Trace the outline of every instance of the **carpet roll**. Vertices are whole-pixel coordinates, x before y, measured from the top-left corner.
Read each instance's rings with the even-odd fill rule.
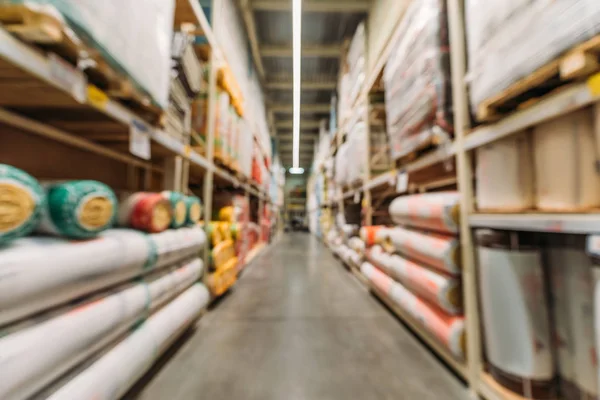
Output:
[[[170,191],[162,191],[162,196],[169,201],[171,208],[172,213],[172,217],[170,227],[175,229],[181,227],[186,223],[188,211],[187,212],[186,196],[178,192]]]
[[[202,203],[200,199],[195,196],[185,196],[184,200],[186,208],[186,224],[191,225],[195,225],[202,217]]]
[[[119,225],[153,233],[161,232],[167,229],[171,225],[172,219],[172,210],[170,201],[166,199],[160,193],[138,192],[127,197],[121,204],[119,211]]]
[[[37,232],[76,239],[83,239],[95,237],[101,232],[109,228],[113,225],[118,207],[118,201],[112,189],[103,183],[91,180],[78,180],[72,181],[44,184],[44,188],[46,192],[47,201],[42,213],[41,221],[36,230]]]
[[[386,226],[365,226],[360,228],[359,235],[364,242],[367,247],[370,247],[377,244],[381,243],[386,238],[387,230]]]
[[[0,164],[0,244],[6,243],[17,238],[27,235],[33,231],[39,222],[46,200],[44,191],[36,179],[30,175],[23,171],[10,165]]]
[[[442,192],[413,195],[399,197],[393,200],[389,208],[389,213],[395,223],[440,232],[456,234],[459,230],[459,224],[460,208],[459,204],[460,196],[458,192],[454,191]]]

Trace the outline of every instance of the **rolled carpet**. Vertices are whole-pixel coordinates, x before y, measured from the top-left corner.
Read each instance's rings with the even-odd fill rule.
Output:
[[[27,398],[117,338],[139,321],[143,320],[147,315],[189,287],[200,277],[202,270],[202,260],[195,259],[178,268],[152,275],[139,282],[98,298],[90,299],[50,315],[40,321],[8,334],[0,339],[0,353],[4,355],[19,355],[11,358],[10,367],[5,369],[0,384],[0,399],[13,400]]]
[[[202,217],[202,203],[200,199],[195,196],[185,196],[184,200],[186,208],[186,224],[191,225],[195,225]]]
[[[389,213],[395,223],[434,231],[457,234],[459,229],[459,222],[460,210],[459,201],[460,197],[458,192],[454,191],[442,192],[403,196],[397,198],[393,200],[389,207]]]
[[[455,237],[424,233],[410,230],[400,227],[388,229],[386,243],[395,250],[411,258],[443,272],[453,275],[459,275],[461,272],[461,257],[459,240]]]
[[[33,231],[38,224],[46,201],[45,192],[35,178],[21,170],[6,164],[0,164],[0,244],[6,243],[17,238],[27,235]]]
[[[466,342],[465,335],[465,318],[462,316],[451,316],[432,306],[405,288],[404,286],[397,282],[369,263],[366,262],[361,265],[361,272],[378,290],[410,315],[452,353],[457,359],[464,359],[465,355]]]
[[[387,229],[385,226],[381,226],[365,226],[360,228],[359,235],[367,247],[370,247],[376,244],[380,244],[385,240],[387,233]]]
[[[83,239],[95,237],[101,232],[111,227],[114,222],[118,206],[118,202],[113,190],[103,183],[91,180],[78,180],[72,181],[44,184],[47,201],[43,209],[41,221],[36,230],[37,232],[76,239]]]
[[[162,354],[175,340],[199,315],[209,302],[209,294],[205,286],[201,284],[196,284],[187,290],[151,317],[130,335],[47,398],[53,400],[93,399],[104,400],[121,398],[127,391],[157,360]]]
[[[159,193],[141,192],[137,192],[127,197],[120,205],[118,218],[120,226],[128,227],[152,233],[161,232],[165,230],[171,225],[172,215],[171,203]]]
[[[186,223],[188,214],[186,201],[186,197],[181,193],[173,191],[162,191],[162,196],[169,201],[171,207],[172,213],[172,217],[170,227],[175,229],[181,227]]]
[[[462,293],[459,279],[443,275],[413,262],[396,255],[391,255],[386,252],[379,246],[375,246],[368,251],[367,255],[367,259],[374,265],[382,270],[388,275],[401,283],[410,290],[450,314],[455,315],[460,314],[462,310]]]

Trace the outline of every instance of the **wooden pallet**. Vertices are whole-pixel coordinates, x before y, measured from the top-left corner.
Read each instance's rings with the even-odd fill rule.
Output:
[[[506,89],[484,101],[478,105],[476,114],[478,121],[487,122],[496,120],[508,113],[513,111],[527,108],[536,103],[545,95],[568,83],[587,77],[600,70],[600,34],[593,38],[575,47],[556,59],[545,65],[529,75],[519,80]]]

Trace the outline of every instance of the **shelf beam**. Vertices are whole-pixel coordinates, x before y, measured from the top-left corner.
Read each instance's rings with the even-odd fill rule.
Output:
[[[337,86],[337,82],[333,79],[320,82],[322,81],[306,81],[301,83],[301,87],[302,91],[331,91],[335,90]],[[271,82],[266,84],[266,88],[269,90],[293,90],[293,81],[282,81],[280,82]]]
[[[370,0],[304,0],[302,7],[303,12],[337,13],[365,13],[369,10],[370,4]],[[286,0],[253,0],[251,4],[253,9],[263,11],[291,11],[291,2]]]
[[[301,120],[300,123],[300,128],[301,130],[312,129],[317,129],[321,126],[319,121],[309,120]],[[276,129],[292,129],[293,127],[293,122],[292,120],[289,120],[285,121],[278,121],[275,125]]]
[[[329,114],[331,109],[331,105],[327,103],[322,103],[320,104],[301,104],[300,111],[302,113],[310,113]],[[293,114],[293,104],[273,104],[268,108],[275,113],[286,114]]]
[[[340,57],[342,45],[340,44],[334,44],[332,45],[306,45],[302,47],[302,57],[312,57],[335,58]],[[293,55],[293,50],[291,45],[263,45],[261,48],[261,55],[264,57],[268,57],[272,58],[274,57],[291,58]]]

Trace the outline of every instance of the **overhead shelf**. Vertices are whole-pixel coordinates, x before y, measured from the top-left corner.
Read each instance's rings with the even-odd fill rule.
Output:
[[[185,23],[192,24],[198,27],[198,30],[194,33],[198,36],[204,36],[212,52],[218,60],[223,60],[222,53],[217,43],[215,36],[203,10],[201,6],[197,0],[176,0],[175,19],[174,17],[175,25],[180,25]]]
[[[553,232],[579,234],[600,233],[600,214],[543,214],[531,213],[529,214],[472,214],[469,218],[469,223],[471,227],[484,228],[491,228],[509,230],[531,231],[540,232]]]

